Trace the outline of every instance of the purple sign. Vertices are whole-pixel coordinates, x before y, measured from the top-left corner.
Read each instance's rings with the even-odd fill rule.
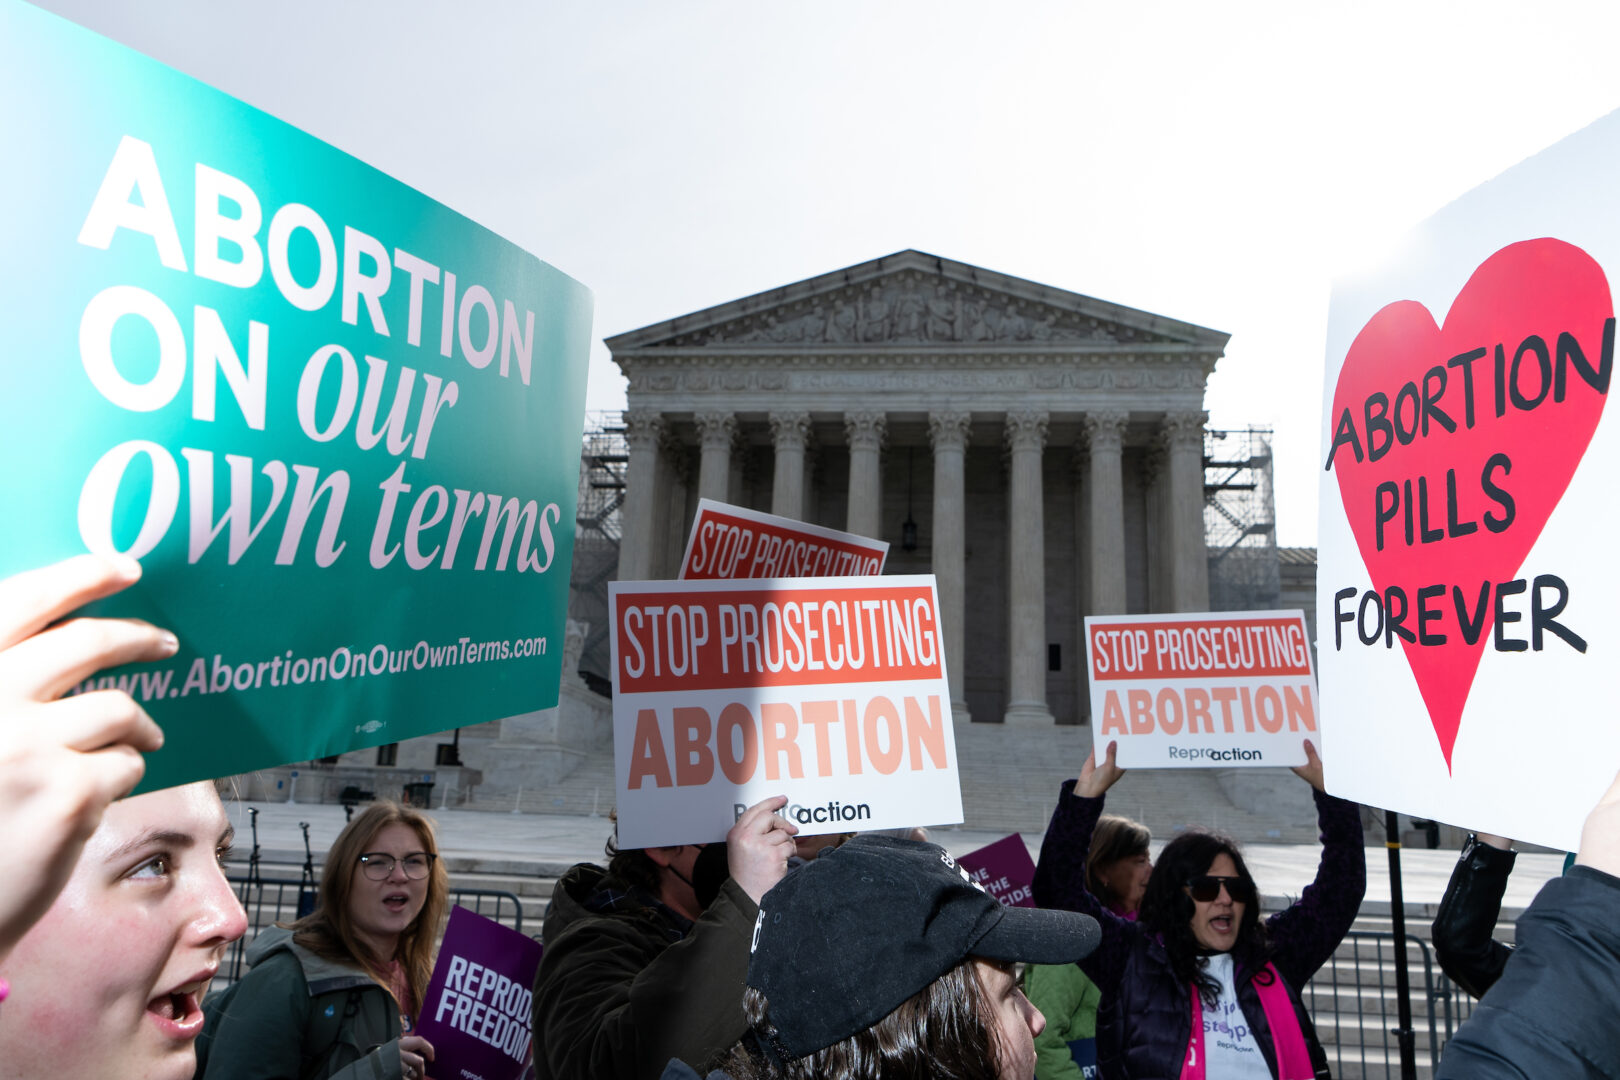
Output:
[[[519,1080],[531,1056],[531,1021],[532,989],[542,952],[541,943],[457,905],[452,909],[416,1032],[428,1040],[436,1050],[430,1073],[438,1080]]]
[[[957,859],[958,863],[972,875],[973,879],[1004,905],[1013,906],[1036,907],[1032,894],[1032,882],[1035,871],[1035,865],[1019,833],[1014,833]]]

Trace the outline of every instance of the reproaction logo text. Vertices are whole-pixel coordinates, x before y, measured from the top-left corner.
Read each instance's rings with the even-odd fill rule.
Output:
[[[1169,757],[1175,760],[1204,760],[1222,762],[1232,762],[1241,761],[1246,762],[1264,760],[1262,751],[1237,748],[1224,749],[1209,747],[1195,747],[1185,748],[1171,745],[1168,749]]]

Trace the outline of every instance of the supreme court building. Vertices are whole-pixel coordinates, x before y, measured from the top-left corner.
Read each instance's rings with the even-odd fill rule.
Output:
[[[617,576],[621,580],[675,577],[699,497],[712,498],[886,540],[892,545],[886,573],[935,573],[956,722],[1075,723],[1087,712],[1080,620],[1088,613],[1208,610],[1211,598],[1205,518],[1205,384],[1229,337],[1224,333],[910,250],[608,338],[606,344],[629,382],[624,427],[628,449]]]

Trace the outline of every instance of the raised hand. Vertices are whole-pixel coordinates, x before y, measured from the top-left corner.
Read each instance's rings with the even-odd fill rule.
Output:
[[[96,690],[63,699],[66,692],[104,667],[170,658],[179,646],[173,635],[138,620],[78,618],[52,625],[86,603],[116,593],[140,578],[140,568],[133,560],[83,556],[0,580],[0,833],[7,837],[8,873],[0,878],[0,958],[52,903],[71,872],[82,848],[112,800],[128,793],[144,774],[143,753],[158,749],[164,740],[159,727],[127,693],[116,689]]]
[[[1304,739],[1303,744],[1307,758],[1306,765],[1291,767],[1291,771],[1319,791],[1325,792],[1323,766],[1316,749],[1310,739]]]
[[[1094,745],[1091,753],[1081,770],[1075,789],[1075,794],[1086,797],[1100,797],[1124,775],[1126,770],[1119,768],[1116,764],[1117,742],[1111,740],[1106,747],[1105,761],[1101,765],[1097,763]]]

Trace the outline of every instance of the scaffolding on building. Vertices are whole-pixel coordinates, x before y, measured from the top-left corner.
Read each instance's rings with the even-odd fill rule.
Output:
[[[1271,428],[1250,428],[1206,431],[1204,456],[1205,524],[1209,564],[1210,609],[1215,611],[1270,610],[1279,607],[1281,589],[1276,538]]]
[[[1204,457],[1206,542],[1208,548],[1211,610],[1270,610],[1281,604],[1272,471],[1271,428],[1206,430]],[[617,573],[628,455],[622,412],[588,412],[583,440],[569,617],[589,623],[579,671],[605,690],[611,670],[607,584]]]
[[[628,450],[622,411],[587,412],[582,447],[573,567],[570,584],[570,618],[589,624],[579,670],[591,682],[608,682],[611,668],[607,582],[616,577],[622,529],[622,509],[625,497]]]

